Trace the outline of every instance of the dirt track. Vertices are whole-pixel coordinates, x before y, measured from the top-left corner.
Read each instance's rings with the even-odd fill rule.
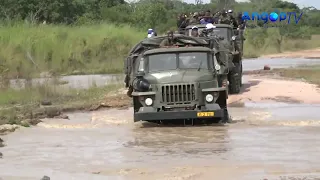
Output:
[[[0,176],[6,180],[15,179],[40,179],[43,175],[47,175],[54,179],[76,179],[80,180],[95,179],[179,180],[206,179],[241,179],[245,180],[270,179],[277,179],[281,176],[307,178],[320,177],[320,166],[318,162],[320,158],[320,117],[318,113],[320,106],[320,91],[313,85],[297,81],[289,81],[270,77],[249,75],[244,77],[242,93],[238,95],[231,95],[229,99],[230,113],[236,123],[223,126],[189,127],[161,127],[148,123],[132,123],[132,109],[113,109],[89,112],[79,112],[67,114],[71,120],[59,119],[46,119],[36,127],[30,128],[23,128],[14,133],[2,137],[8,145],[0,149],[3,154],[3,159],[0,159],[0,169],[6,169],[0,172]],[[244,63],[245,68],[257,62],[253,61]],[[120,99],[114,99],[120,104]],[[275,60],[281,64],[282,60]]]
[[[297,58],[314,59],[320,59],[320,48],[315,48],[317,49],[306,50],[290,52],[286,52],[277,54],[265,55],[259,58]]]
[[[244,102],[278,102],[295,103],[316,104],[320,104],[320,92],[319,88],[315,85],[306,83],[306,82],[278,79],[266,76],[256,76],[252,75],[250,76],[246,76],[247,83],[244,86],[241,94],[237,95],[231,95],[228,101],[231,104],[239,103]]]

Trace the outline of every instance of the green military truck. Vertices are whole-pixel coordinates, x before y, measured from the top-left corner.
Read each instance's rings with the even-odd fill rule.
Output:
[[[217,45],[218,46],[213,46],[217,49],[221,48],[221,45],[224,45],[224,50],[226,47],[230,51],[226,53],[230,56],[229,60],[229,68],[230,70],[228,75],[229,87],[229,93],[232,94],[238,94],[240,91],[242,84],[242,67],[243,45],[243,39],[242,34],[238,32],[239,30],[233,28],[233,26],[226,24],[214,24],[215,28],[213,31],[217,36],[219,36],[218,40],[222,42],[215,45]],[[199,33],[200,35],[205,28],[206,28],[206,24],[200,24],[196,25],[191,25],[186,27],[185,31],[185,35],[191,36],[192,27],[197,26],[198,28]]]
[[[221,122],[223,123],[230,122],[227,107],[228,92],[226,87],[222,87],[219,76],[226,76],[228,69],[221,59],[226,57],[220,56],[216,56],[218,52],[214,49],[209,48],[209,44],[207,41],[191,37],[185,35],[175,34],[174,38],[179,47],[161,48],[158,46],[168,36],[160,36],[146,39],[137,44],[131,51],[125,62],[126,84],[129,89],[129,96],[133,98],[134,118],[134,122],[141,121],[147,121],[156,123],[177,122],[182,121],[186,124],[190,124],[194,125],[196,122],[205,123]],[[186,45],[191,45],[191,47],[186,47]]]

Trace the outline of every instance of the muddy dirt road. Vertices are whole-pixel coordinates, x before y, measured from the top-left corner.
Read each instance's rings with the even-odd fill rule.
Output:
[[[230,105],[241,102],[244,107],[230,107],[230,113],[236,123],[220,126],[192,127],[161,127],[146,123],[132,123],[132,109],[124,110],[113,109],[86,113],[81,112],[69,114],[70,120],[61,119],[47,119],[36,127],[22,129],[2,137],[8,145],[0,149],[3,154],[3,159],[0,159],[0,178],[6,179],[39,179],[45,174],[53,179],[66,180],[76,179],[81,180],[109,179],[120,180],[134,179],[141,180],[163,180],[220,179],[254,180],[261,179],[279,179],[283,177],[307,178],[311,179],[320,178],[320,117],[318,113],[320,108],[320,98],[319,91],[315,86],[300,82],[290,82],[262,77],[244,76],[245,85],[242,94],[230,97],[229,101]],[[265,63],[258,60],[246,61],[243,67],[251,70],[262,67]],[[275,65],[284,66],[288,60],[273,59],[267,61],[272,61]],[[278,84],[273,90],[264,90],[269,84]],[[302,63],[309,60],[297,60],[297,64]]]

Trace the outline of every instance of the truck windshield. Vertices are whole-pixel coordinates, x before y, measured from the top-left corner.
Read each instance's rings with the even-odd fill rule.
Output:
[[[174,70],[178,68],[181,69],[208,69],[208,54],[205,52],[190,52],[186,53],[180,53],[160,54],[152,55],[148,56],[149,63],[149,72],[161,71]]]
[[[228,28],[216,28],[212,31],[219,36],[224,37],[225,40],[229,40],[228,33]]]
[[[180,53],[179,56],[179,68],[182,69],[208,69],[208,61],[207,63],[208,54],[203,52],[194,52],[190,53]]]
[[[177,55],[173,53],[169,53],[171,54],[157,54],[148,56],[149,64],[149,72],[160,71],[168,70],[172,70],[177,69]]]

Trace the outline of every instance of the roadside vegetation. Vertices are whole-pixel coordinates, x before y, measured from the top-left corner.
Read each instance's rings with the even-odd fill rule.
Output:
[[[279,0],[266,1],[260,0],[254,0],[247,2],[237,2],[233,0],[212,1],[208,4],[189,4],[175,0],[164,1],[160,0],[143,0],[133,3],[128,3],[122,0],[90,0],[79,1],[75,0],[65,1],[51,1],[35,0],[31,2],[26,0],[17,1],[13,0],[0,1],[0,67],[7,70],[6,75],[11,78],[16,77],[24,78],[30,76],[36,76],[43,72],[49,72],[53,74],[78,74],[121,73],[123,69],[123,60],[133,45],[145,37],[147,28],[155,28],[160,35],[170,29],[176,30],[177,15],[181,13],[190,13],[209,10],[215,12],[225,7],[233,9],[236,14],[243,11],[270,12],[276,9],[282,12],[289,12],[304,13],[298,24],[294,23],[293,16],[289,25],[285,22],[276,24],[280,28],[263,28],[263,21],[249,21],[249,27],[256,26],[246,30],[246,36],[244,56],[248,58],[257,57],[263,54],[277,53],[289,50],[295,50],[311,48],[320,46],[319,38],[313,35],[319,33],[320,20],[320,11],[311,7],[300,9],[296,4]]]
[[[274,72],[279,74],[280,76],[288,78],[302,79],[310,83],[318,85],[320,88],[320,66],[318,65],[316,66],[303,66],[295,68],[281,69],[277,69],[271,70]]]
[[[136,42],[144,38],[145,34],[133,27],[127,26],[120,27],[110,24],[103,24],[76,26],[56,25],[37,25],[15,24],[14,25],[6,26],[0,28],[0,60],[3,71],[7,69],[7,74],[8,78],[26,78],[38,76],[43,72],[48,72],[52,74],[92,74],[119,73],[123,70],[123,62],[128,52]]]

